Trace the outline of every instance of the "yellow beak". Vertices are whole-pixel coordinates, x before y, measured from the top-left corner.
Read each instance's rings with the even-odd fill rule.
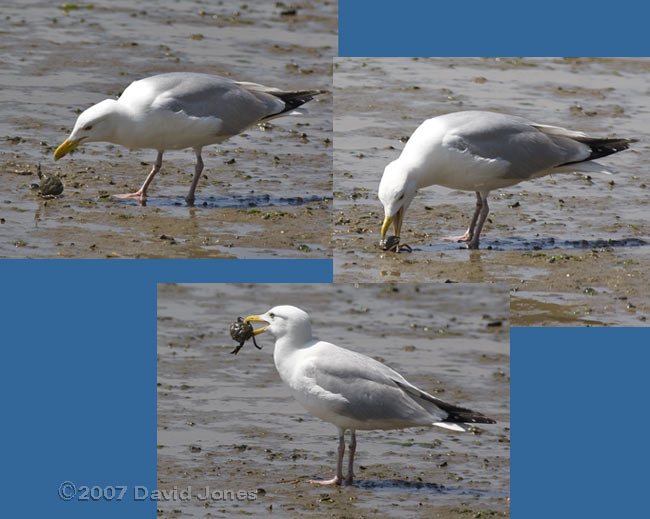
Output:
[[[244,322],[262,322],[267,323],[267,325],[259,329],[253,331],[253,335],[255,336],[259,334],[264,332],[269,325],[268,322],[263,319],[261,319],[259,315],[253,315],[245,318]]]
[[[381,239],[383,240],[389,227],[393,221],[394,220],[394,216],[390,217],[386,216],[383,222],[383,224],[381,228]]]
[[[81,142],[85,137],[81,137],[83,138],[72,140],[71,142],[69,138],[64,141],[54,152],[54,160],[57,160],[61,158],[71,151],[77,148]]]
[[[394,224],[394,228],[395,236],[399,237],[401,231],[402,219],[404,211],[403,206],[392,216],[385,216],[382,226],[381,231],[381,239],[383,240],[392,222]]]

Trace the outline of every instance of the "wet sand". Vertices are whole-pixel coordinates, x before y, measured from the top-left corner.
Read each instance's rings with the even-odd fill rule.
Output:
[[[508,283],[512,289],[512,325],[612,325],[645,326],[650,312],[650,233],[646,159],[650,132],[646,123],[649,107],[645,87],[650,69],[649,59],[496,59],[492,58],[394,59],[336,58],[335,63],[335,118],[334,269],[335,281],[443,281]],[[473,109],[491,110],[520,115],[541,123],[554,124],[598,135],[616,135],[640,139],[630,150],[599,160],[615,173],[611,175],[562,174],[524,183],[490,193],[490,213],[481,239],[481,251],[467,251],[459,244],[441,241],[441,237],[465,231],[474,206],[474,194],[434,187],[421,190],[407,212],[401,239],[413,247],[415,252],[397,254],[380,251],[377,246],[383,210],[375,194],[385,165],[398,156],[405,140],[424,119],[448,112]]]
[[[0,133],[4,145],[0,153],[0,166],[3,176],[0,198],[0,257],[47,258],[51,257],[92,258],[118,257],[239,258],[277,257],[314,258],[331,257],[332,56],[337,52],[337,3],[303,4],[294,9],[278,4],[258,5],[224,2],[217,5],[165,1],[137,9],[131,2],[81,4],[65,10],[58,4],[32,1],[3,10],[3,70],[0,74]],[[190,150],[165,152],[162,170],[151,185],[147,207],[110,198],[112,194],[138,189],[156,157],[153,150],[130,150],[104,143],[90,143],[55,163],[51,153],[67,137],[79,112],[106,97],[117,97],[131,81],[158,73],[187,70],[221,75],[244,81],[254,81],[281,88],[315,88],[328,91],[305,105],[309,114],[275,120],[261,128],[256,126],[218,146],[204,148],[205,170],[197,191],[196,208],[187,208],[183,199],[191,182],[195,154]],[[38,182],[38,163],[43,173],[60,175],[65,188],[61,197],[43,201],[29,186]]]
[[[157,503],[160,517],[220,517],[272,515],[276,517],[438,517],[509,517],[509,308],[507,287],[500,285],[390,285],[158,285],[158,488],[164,490],[192,488],[193,494],[202,494],[207,485],[211,490],[256,491],[255,499],[167,501]],[[236,317],[260,313],[278,303],[291,303],[310,312],[315,336],[372,356],[398,370],[410,381],[445,400],[475,409],[499,421],[496,425],[484,426],[474,433],[456,433],[436,428],[413,428],[400,431],[359,431],[356,468],[358,481],[353,487],[314,487],[307,479],[332,476],[335,460],[336,428],[307,415],[282,383],[272,362],[273,340],[267,333],[258,336],[261,352],[247,342],[237,356],[229,354],[236,345],[229,337],[228,326]]]

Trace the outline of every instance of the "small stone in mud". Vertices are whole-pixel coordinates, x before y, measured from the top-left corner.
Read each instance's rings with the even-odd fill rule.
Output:
[[[73,10],[78,10],[79,6],[75,4],[65,3],[59,6],[60,9],[66,14]]]
[[[193,445],[190,446],[190,451],[196,453],[201,452],[201,447]]]

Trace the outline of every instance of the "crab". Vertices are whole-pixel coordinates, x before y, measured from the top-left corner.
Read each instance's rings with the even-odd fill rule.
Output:
[[[380,248],[385,251],[397,252],[398,253],[402,251],[412,252],[412,248],[406,244],[399,244],[400,240],[399,236],[390,235],[385,239],[380,240],[379,245]]]
[[[243,317],[238,317],[236,322],[233,322],[230,326],[230,334],[232,339],[239,342],[239,344],[230,354],[237,354],[247,340],[253,338],[253,343],[257,349],[262,349],[255,341],[253,326],[248,322],[244,321]]]
[[[44,198],[53,198],[59,195],[63,192],[64,188],[62,181],[57,175],[53,174],[42,173],[41,166],[39,162],[37,173],[40,180],[40,185],[37,186],[40,195]]]

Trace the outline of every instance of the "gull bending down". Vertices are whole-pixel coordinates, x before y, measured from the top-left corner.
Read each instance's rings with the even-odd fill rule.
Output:
[[[204,146],[220,143],[254,125],[280,116],[303,113],[298,107],[322,92],[318,90],[285,91],[253,83],[238,82],[222,77],[198,73],[166,73],[145,78],[131,83],[117,100],[107,99],[87,109],[80,114],[69,137],[55,150],[54,159],[58,160],[83,142],[105,141],[132,148],[150,148],[158,151],[152,170],[138,191],[115,196],[119,198],[134,199],[144,203],[148,186],[161,167],[164,150],[193,148],[197,159],[191,187],[186,197],[187,205],[193,205],[195,192],[203,167],[201,153]]]
[[[637,139],[590,137],[584,133],[553,126],[537,124],[520,117],[482,111],[466,111],[447,114],[426,120],[414,131],[398,159],[386,166],[379,187],[378,195],[384,207],[385,217],[381,231],[382,242],[391,223],[394,227],[395,237],[399,237],[404,215],[417,190],[432,185],[438,185],[453,189],[476,192],[476,207],[465,235],[445,239],[466,242],[468,248],[478,249],[480,234],[489,211],[487,198],[490,191],[554,173],[582,171],[595,172],[607,172],[604,167],[593,160],[624,150]]]
[[[244,321],[263,322],[267,325],[254,331],[254,335],[267,331],[275,337],[274,362],[282,380],[288,385],[297,401],[312,415],[335,425],[338,430],[339,441],[336,476],[329,480],[311,480],[318,484],[351,484],[354,476],[353,467],[356,444],[356,430],[391,429],[433,425],[456,431],[466,431],[465,424],[491,424],[497,422],[479,413],[447,403],[417,388],[391,368],[369,357],[314,338],[312,334],[309,314],[294,306],[276,306],[264,314],[249,316]],[[344,436],[346,429],[351,431],[347,476],[343,477]]]

